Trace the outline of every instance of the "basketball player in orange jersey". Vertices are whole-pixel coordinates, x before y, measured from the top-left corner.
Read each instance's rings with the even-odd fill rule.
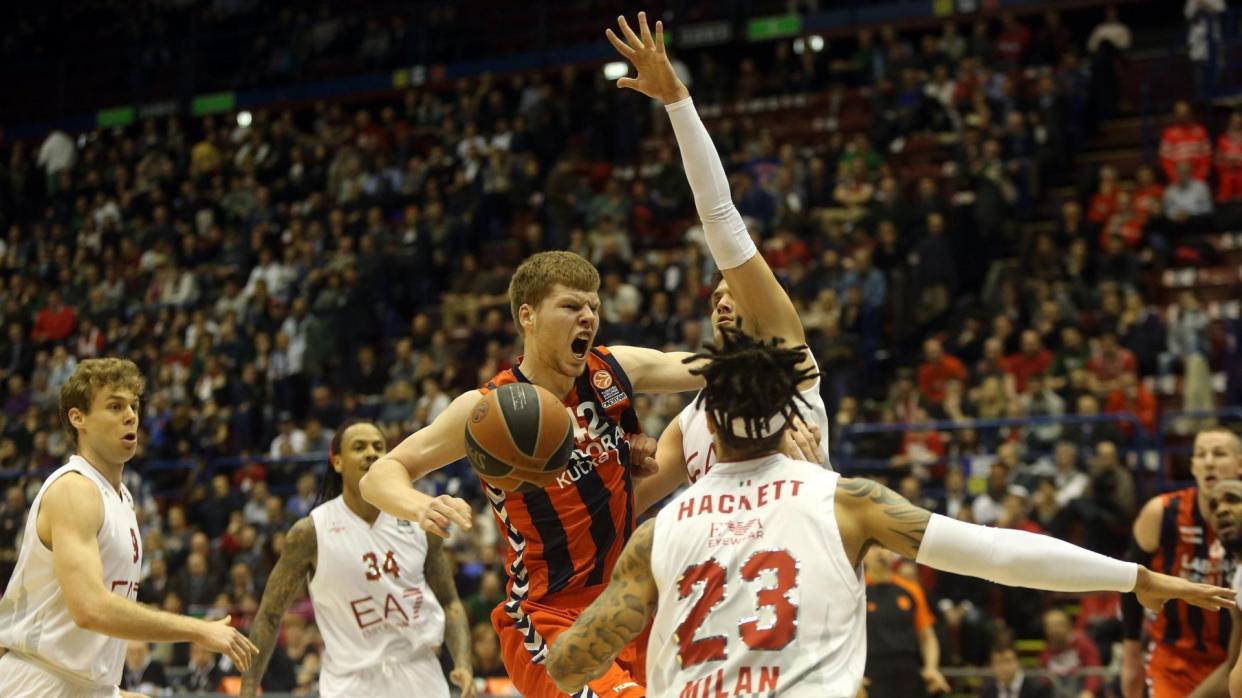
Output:
[[[731,198],[729,182],[719,156],[685,86],[674,71],[662,41],[662,23],[657,23],[657,35],[653,38],[644,12],[638,13],[639,37],[622,17],[617,18],[624,40],[609,29],[605,34],[617,51],[637,68],[637,78],[619,78],[617,86],[632,89],[664,103],[681,151],[683,162],[709,250],[723,276],[712,295],[711,323],[715,340],[719,343],[721,329],[738,327],[759,338],[779,337],[789,346],[805,346],[805,332],[794,304],[753,242],[747,227]],[[708,471],[715,460],[715,447],[700,404],[696,399],[662,433],[657,451],[658,473],[641,481],[635,489],[640,513],[687,481],[693,482]],[[815,461],[827,459],[829,426],[817,371],[799,387],[809,415],[809,425],[821,454]],[[804,366],[814,368],[816,363],[809,349],[803,349]]]
[[[344,423],[333,436],[329,458],[331,471],[325,474],[314,511],[291,526],[280,558],[267,582],[250,636],[261,652],[243,678],[242,697],[254,698],[276,644],[280,624],[290,604],[308,589],[325,646],[318,693],[325,698],[404,698],[415,685],[419,696],[448,698],[449,692],[437,656],[440,643],[446,644],[455,666],[449,678],[461,691],[462,698],[475,697],[468,619],[456,590],[451,565],[443,551],[443,538],[428,534],[409,521],[393,518],[363,500],[357,488],[362,475],[386,452],[386,440],[376,424],[359,420]]]
[[[145,382],[136,365],[127,360],[110,358],[83,360],[61,388],[59,406],[62,423],[75,452],[65,465],[48,476],[31,505],[17,565],[0,605],[0,696],[7,698],[107,698],[126,694],[117,689],[123,672],[128,640],[163,642],[195,642],[212,651],[226,653],[238,667],[247,668],[256,648],[224,619],[212,622],[161,612],[136,603],[141,567],[141,543],[131,495],[122,483],[123,465],[133,457],[137,446],[138,406]]]
[[[1134,524],[1130,558],[1155,570],[1201,583],[1229,584],[1236,564],[1219,543],[1211,523],[1208,506],[1212,487],[1220,481],[1236,479],[1242,467],[1242,452],[1237,435],[1223,427],[1201,431],[1195,437],[1190,467],[1197,486],[1156,496],[1143,507]],[[1183,698],[1199,685],[1226,659],[1231,620],[1227,613],[1209,613],[1182,603],[1171,604],[1146,624],[1146,648],[1142,642],[1144,615],[1132,595],[1122,598],[1125,635],[1121,685],[1126,698],[1141,698],[1145,687],[1148,698]]]
[[[1152,572],[1141,566],[1105,557],[1048,536],[965,523],[918,508],[887,488],[866,479],[850,478],[780,453],[783,426],[799,412],[798,385],[808,377],[801,351],[725,329],[722,344],[705,350],[707,387],[701,393],[721,462],[636,531],[618,562],[607,590],[551,643],[547,672],[569,693],[609,669],[614,656],[636,638],[654,614],[648,653],[648,691],[653,698],[781,696],[785,698],[853,698],[860,687],[866,658],[866,597],[860,562],[874,543],[931,567],[1008,584],[1065,592],[1096,590],[1135,591],[1144,605],[1157,610],[1168,598],[1183,598],[1211,609],[1233,606],[1234,591]]]
[[[632,478],[638,468],[654,466],[654,439],[642,436],[633,404],[634,394],[680,392],[701,388],[702,382],[683,361],[692,355],[632,347],[591,346],[599,325],[599,273],[586,259],[569,252],[541,252],[526,259],[515,272],[509,287],[510,304],[526,350],[514,368],[500,373],[481,388],[459,396],[433,423],[412,435],[373,465],[360,484],[362,496],[386,513],[418,522],[429,532],[444,535],[451,524],[469,529],[472,511],[465,502],[449,497],[432,498],[416,491],[410,482],[465,455],[464,431],[467,418],[483,395],[505,384],[526,380],[560,396],[573,417],[575,449],[564,472],[549,486],[527,493],[505,492],[483,483],[497,522],[509,541],[507,600],[492,612],[509,676],[525,698],[542,698],[562,695],[544,671],[545,641],[564,629],[602,590],[624,544],[633,532],[636,514]],[[581,694],[628,698],[644,695],[641,651],[636,647]]]
[[[1209,498],[1209,510],[1220,541],[1236,563],[1242,562],[1242,480],[1227,480],[1215,484]],[[1231,610],[1232,627],[1228,650],[1228,658],[1192,692],[1188,698],[1242,698],[1242,663],[1238,660],[1242,652],[1242,612],[1235,608]],[[1236,593],[1242,585],[1242,566],[1235,569],[1232,585]]]

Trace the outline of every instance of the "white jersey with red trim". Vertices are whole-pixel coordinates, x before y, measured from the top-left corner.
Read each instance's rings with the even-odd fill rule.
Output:
[[[445,617],[441,606],[425,580],[424,569],[428,548],[427,538],[419,526],[381,512],[371,526],[351,510],[340,495],[311,511],[317,543],[317,567],[308,585],[317,624],[326,644],[319,688],[324,695],[340,695],[331,688],[334,678],[344,681],[347,675],[436,651],[443,640]]]
[[[840,475],[813,464],[774,454],[757,460],[719,463],[662,509],[656,518],[651,557],[652,571],[660,594],[648,648],[647,669],[649,695],[656,698],[696,695],[723,696],[779,695],[789,698],[854,698],[863,677],[866,650],[865,588],[860,568],[850,566],[835,517],[834,496]]]
[[[105,588],[112,593],[136,601],[139,586],[142,549],[132,498],[125,485],[116,490],[102,474],[81,456],[75,455],[47,478],[31,504],[16,567],[0,604],[0,645],[23,659],[74,685],[90,690],[117,686],[121,680],[127,645],[126,641],[81,628],[73,620],[61,587],[54,572],[52,551],[39,539],[36,522],[44,494],[53,483],[69,473],[78,473],[97,486],[103,505],[103,521],[96,536]]]
[[[697,397],[679,413],[678,418],[682,434],[682,446],[689,480],[692,484],[710,470],[717,460],[714,437],[708,429],[705,410]],[[813,422],[820,430],[820,447],[827,458],[829,451],[829,422],[825,404],[820,394],[821,380],[816,378],[813,385],[799,392],[806,403],[799,402],[797,406],[808,423]],[[832,471],[831,463],[824,463],[823,467]]]

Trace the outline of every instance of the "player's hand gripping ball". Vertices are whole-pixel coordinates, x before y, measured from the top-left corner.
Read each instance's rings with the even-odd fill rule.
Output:
[[[485,482],[501,490],[521,493],[540,489],[551,483],[565,469],[574,446],[574,432],[569,413],[563,403],[549,391],[529,383],[518,382],[504,385],[484,396],[468,418],[465,431],[466,455],[475,470]]]

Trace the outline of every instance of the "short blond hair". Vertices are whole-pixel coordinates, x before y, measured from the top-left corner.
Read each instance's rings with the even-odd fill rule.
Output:
[[[88,414],[94,399],[100,391],[111,388],[127,390],[139,397],[144,393],[146,380],[134,362],[119,358],[103,358],[99,359],[87,359],[80,362],[73,373],[62,385],[59,396],[59,410],[61,422],[70,443],[75,449],[78,445],[78,432],[69,419],[69,411],[74,408]]]
[[[600,277],[597,269],[587,260],[576,253],[565,251],[548,251],[534,254],[523,262],[516,270],[509,285],[508,292],[514,321],[518,323],[520,306],[525,305],[536,306],[550,294],[554,285],[559,284],[571,289],[589,292],[597,292],[600,286]]]
[[[1242,439],[1236,431],[1224,426],[1213,426],[1201,430],[1197,432],[1196,437],[1206,434],[1219,434],[1228,436],[1235,456],[1242,457]]]

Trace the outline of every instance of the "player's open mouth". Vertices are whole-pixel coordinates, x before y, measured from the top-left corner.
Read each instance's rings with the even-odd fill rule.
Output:
[[[591,337],[590,333],[581,333],[571,342],[571,351],[576,359],[584,359],[589,348]]]
[[[136,433],[129,433],[122,436],[122,441],[126,443],[131,445],[136,444],[137,436],[136,438]]]

